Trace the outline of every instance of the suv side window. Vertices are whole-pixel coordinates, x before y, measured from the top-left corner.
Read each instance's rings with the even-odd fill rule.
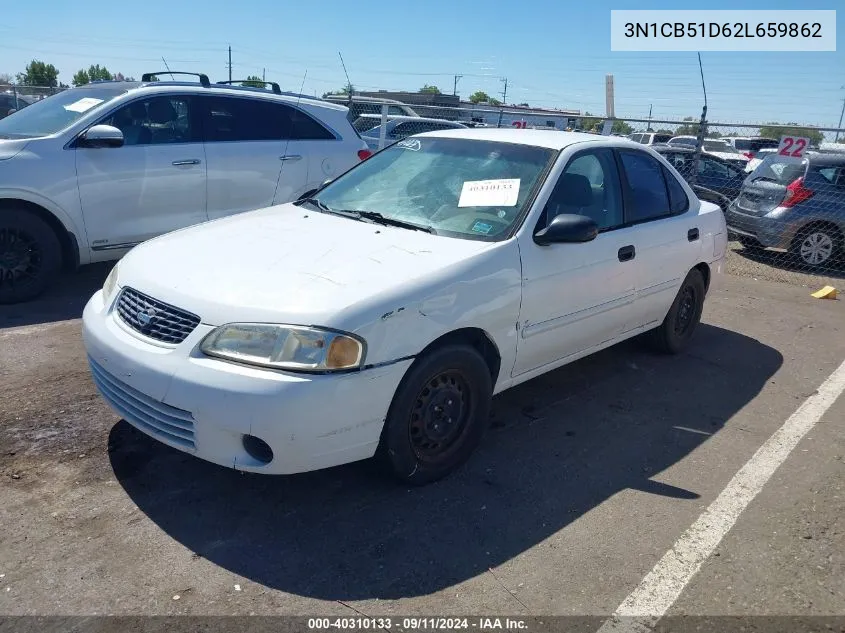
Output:
[[[619,152],[628,185],[630,204],[626,204],[626,223],[635,223],[667,216],[671,213],[668,193],[662,167],[658,161],[643,152],[627,150],[623,150]]]
[[[335,135],[327,129],[319,122],[304,112],[295,108],[290,108],[291,131],[290,136],[291,140],[336,140]]]
[[[210,97],[202,97],[205,113],[205,137],[208,142],[283,140],[290,127],[290,113],[286,106],[274,102],[256,99],[229,97]]]
[[[120,129],[124,136],[124,146],[198,142],[198,135],[195,112],[193,110],[193,100],[187,96],[156,96],[145,99],[138,99],[120,108],[100,122]]]
[[[623,224],[622,190],[612,150],[606,149],[586,150],[572,158],[557,182],[546,205],[537,228],[543,228],[557,215],[567,213],[585,215],[595,220],[601,230],[608,230]]]

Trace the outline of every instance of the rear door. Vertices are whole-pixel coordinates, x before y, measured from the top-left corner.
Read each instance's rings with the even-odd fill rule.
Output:
[[[699,261],[702,241],[698,214],[690,212],[690,204],[684,188],[671,172],[652,156],[643,151],[623,149],[618,152],[622,169],[622,181],[625,194],[625,223],[633,229],[634,261],[634,282],[636,293],[631,329],[656,325],[665,317],[686,274]]]
[[[276,201],[292,200],[294,193],[304,189],[308,180],[308,160],[302,143],[289,138],[291,123],[291,108],[276,101],[246,96],[216,96],[200,97],[204,113],[204,127],[208,177],[208,218],[212,219],[269,206]],[[282,192],[281,199],[277,198],[277,188]]]

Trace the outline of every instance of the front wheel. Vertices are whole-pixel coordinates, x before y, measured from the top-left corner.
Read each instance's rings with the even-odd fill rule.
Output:
[[[658,351],[670,354],[677,354],[686,347],[691,339],[695,330],[700,322],[706,291],[704,280],[701,272],[694,268],[687,275],[669,311],[661,325],[651,332],[651,342]]]
[[[10,304],[29,300],[41,294],[59,273],[61,266],[61,246],[55,233],[49,225],[33,213],[20,209],[0,209],[0,304]]]
[[[434,350],[419,358],[410,369],[397,390],[388,412],[377,453],[377,457],[395,477],[408,484],[422,485],[444,477],[465,462],[480,442],[488,426],[492,392],[492,379],[489,367],[480,354],[472,347],[461,345],[451,345]]]

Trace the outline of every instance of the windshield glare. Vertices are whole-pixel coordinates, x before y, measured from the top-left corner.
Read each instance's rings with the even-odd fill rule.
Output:
[[[13,139],[38,137],[54,134],[64,129],[92,110],[101,107],[123,93],[126,89],[106,88],[100,87],[95,89],[77,88],[64,91],[32,104],[0,120],[0,138],[9,138]]]
[[[377,212],[386,217],[432,228],[438,234],[469,239],[496,241],[504,238],[519,217],[541,177],[556,155],[553,150],[532,146],[455,138],[413,137],[404,140],[378,153],[329,185],[317,195],[321,204],[335,211]]]

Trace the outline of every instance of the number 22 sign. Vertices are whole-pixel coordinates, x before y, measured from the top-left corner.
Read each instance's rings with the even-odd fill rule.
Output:
[[[803,137],[781,136],[777,154],[783,156],[799,158],[803,157],[804,150],[808,147],[810,140],[809,138]]]

